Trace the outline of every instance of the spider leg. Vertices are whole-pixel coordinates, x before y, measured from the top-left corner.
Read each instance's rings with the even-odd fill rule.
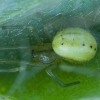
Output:
[[[55,76],[52,72],[52,67],[51,69],[50,67],[46,69],[46,73],[56,81],[60,86],[65,87],[76,85],[80,83],[80,81],[78,81],[70,83],[64,84],[66,83],[64,83]]]
[[[17,47],[13,47],[9,46],[11,47],[0,47],[0,50],[8,50],[6,51],[11,50],[22,50],[29,49],[29,47],[25,46],[27,47],[23,46],[24,47],[21,46]]]
[[[23,25],[12,25],[8,26],[0,26],[0,27],[2,30],[9,29],[23,29],[24,28]]]
[[[16,72],[18,72],[32,69],[34,65],[35,66],[38,64],[34,62],[35,63],[33,63],[26,61],[19,61],[5,60],[0,60],[0,64],[13,64],[14,65],[19,64],[21,66],[21,64],[23,64],[27,66],[25,67],[22,66],[22,67],[17,67],[15,66],[14,68],[10,68],[6,67],[8,68],[2,68],[1,66],[0,70],[0,74],[2,71],[2,73],[9,72],[13,72],[11,73]]]
[[[38,44],[42,44],[42,41],[38,34],[37,30],[33,27],[35,26],[29,25],[25,27],[27,28],[32,32],[33,32],[36,39],[38,43]]]
[[[44,32],[47,37],[48,37],[51,42],[52,42],[53,38],[51,34],[48,32],[48,29],[45,25],[44,28]]]
[[[32,32],[33,32],[36,39],[39,44],[43,43],[42,42],[42,41],[37,32],[35,28],[33,27],[35,26],[29,25],[17,25],[13,26],[0,26],[0,27],[2,30],[9,29],[23,29],[27,28],[28,29]]]

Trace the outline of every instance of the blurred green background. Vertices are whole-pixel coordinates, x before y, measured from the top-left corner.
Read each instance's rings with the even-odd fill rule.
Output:
[[[4,100],[3,97],[7,100],[15,100],[13,99],[20,100],[64,100],[100,100],[100,75],[99,73],[100,69],[99,65],[100,57],[99,47],[100,47],[100,12],[100,0],[0,0],[0,92],[0,96],[1,94],[0,100]],[[68,65],[68,62],[65,62],[67,66],[71,66],[76,69],[72,71],[66,72],[68,71],[63,71],[58,68],[53,72],[63,81],[63,82],[68,83],[79,80],[81,83],[77,85],[70,87],[64,88],[58,85],[52,78],[47,75],[44,68],[46,65],[39,62],[35,65],[32,59],[31,54],[31,47],[37,44],[37,42],[38,42],[34,36],[34,32],[32,32],[27,28],[23,27],[27,25],[31,25],[37,31],[38,35],[44,43],[48,42],[50,43],[56,33],[61,30],[68,27],[79,27],[84,28],[91,32],[94,36],[96,39],[98,46],[96,56],[90,61],[86,63],[78,65],[74,64]],[[24,71],[9,73],[11,72],[6,72],[2,71],[5,69],[8,70],[16,68],[27,68],[25,67],[29,67],[29,69]],[[7,49],[11,47],[13,48],[16,47],[27,47],[27,49],[15,49],[17,50],[11,49]],[[6,29],[2,29],[2,26],[11,26]],[[14,63],[10,61],[17,61],[20,63]],[[2,62],[1,60],[3,60],[6,62]],[[7,48],[5,49],[2,48]]]

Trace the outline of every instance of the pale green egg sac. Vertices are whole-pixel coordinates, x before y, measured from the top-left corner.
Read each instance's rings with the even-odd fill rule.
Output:
[[[63,58],[64,59],[68,61],[76,63],[80,63],[85,62],[90,60],[95,56],[97,49],[97,43],[95,39],[91,33],[83,29],[79,28],[67,28],[63,30],[59,32],[58,32],[54,38],[52,43],[53,49],[55,52],[57,54]]]

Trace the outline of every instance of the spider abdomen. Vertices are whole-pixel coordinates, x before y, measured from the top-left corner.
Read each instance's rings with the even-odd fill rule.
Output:
[[[92,34],[85,30],[80,28],[67,28],[63,30],[57,33],[57,34],[54,38],[53,42],[52,43],[53,48],[56,53],[64,59],[71,62],[84,62],[90,60],[95,56],[97,49],[97,44],[95,39],[92,35]]]

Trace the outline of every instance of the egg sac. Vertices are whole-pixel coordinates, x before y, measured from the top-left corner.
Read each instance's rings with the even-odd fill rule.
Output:
[[[97,44],[95,39],[91,33],[83,29],[79,28],[67,28],[57,33],[53,40],[52,45],[53,49],[55,52],[57,54],[63,58],[65,60],[72,62],[78,63],[85,62],[90,60],[95,56],[97,49]]]

